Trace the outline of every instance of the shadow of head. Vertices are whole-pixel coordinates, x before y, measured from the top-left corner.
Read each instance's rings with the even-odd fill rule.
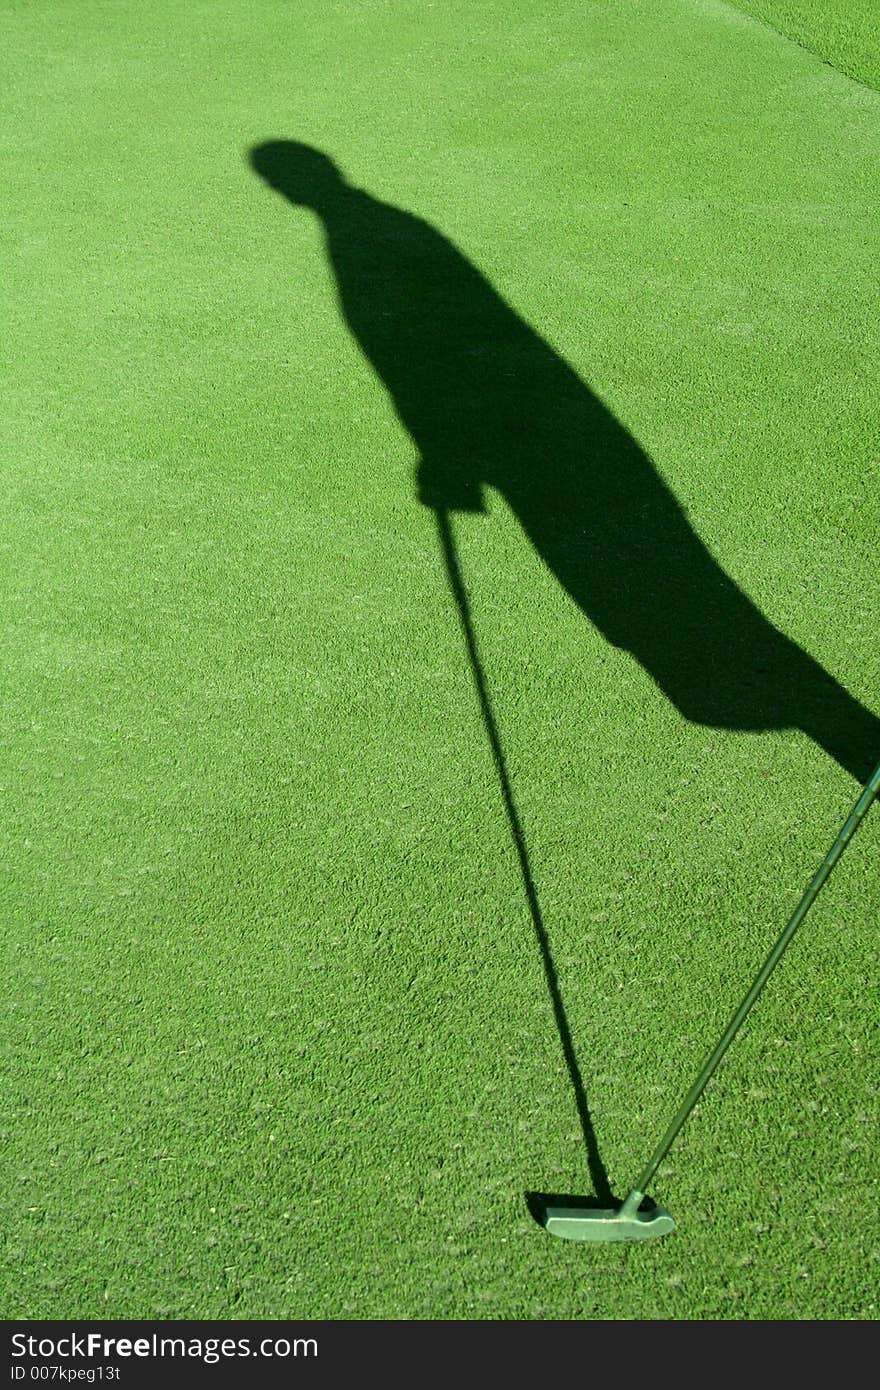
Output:
[[[609,1188],[600,1196],[589,1196],[552,1193],[543,1193],[528,1191],[524,1193],[526,1206],[533,1219],[541,1226],[546,1228],[549,1212],[553,1209],[563,1208],[573,1212],[596,1213],[614,1213],[624,1205],[624,1199],[615,1197]],[[651,1196],[644,1196],[639,1205],[639,1211],[649,1214],[657,1211],[657,1205]]]
[[[249,153],[249,161],[253,169],[273,188],[295,205],[318,208],[335,198],[346,184],[337,167],[329,157],[307,144],[288,140],[271,140],[253,147]]]

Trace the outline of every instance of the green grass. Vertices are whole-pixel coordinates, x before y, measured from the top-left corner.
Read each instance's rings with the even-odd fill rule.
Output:
[[[737,7],[763,20],[788,37],[819,55],[822,59],[849,76],[876,89],[880,89],[880,12],[875,0],[736,0]]]
[[[853,702],[879,709],[876,400],[879,98],[776,33],[711,0],[488,1],[258,0],[196,5],[4,0],[0,12],[8,138],[3,147],[6,395],[2,426],[2,926],[6,990],[2,1091],[3,1317],[60,1318],[875,1319],[878,1080],[876,809],[841,863],[653,1186],[679,1223],[672,1237],[640,1248],[587,1248],[552,1240],[529,1217],[526,1191],[590,1193],[601,1164],[616,1194],[631,1183],[854,802],[869,722]],[[416,497],[416,466],[425,441],[447,500],[479,481],[486,510],[451,518],[494,720],[598,1153],[591,1171],[539,941],[431,512]],[[269,138],[308,141],[370,195],[368,223],[337,223],[332,266],[319,219],[271,191],[248,164],[248,151]],[[756,670],[757,610],[794,644],[772,647],[774,681]],[[757,707],[780,714],[762,734],[743,726]]]

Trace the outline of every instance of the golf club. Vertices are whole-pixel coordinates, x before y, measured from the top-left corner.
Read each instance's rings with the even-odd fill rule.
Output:
[[[642,1211],[646,1192],[656,1172],[783,953],[880,790],[880,768],[879,764],[866,785],[828,853],[803,894],[799,903],[712,1053],[697,1076],[663,1138],[632,1189],[618,1208],[606,1209],[548,1206],[545,1211],[545,1227],[550,1233],[564,1238],[591,1242],[634,1241],[665,1234],[674,1229],[674,1220],[664,1208],[652,1206]]]
[[[797,906],[711,1054],[700,1071],[654,1153],[635,1184],[618,1206],[609,1208],[587,1205],[557,1205],[550,1198],[542,1205],[542,1222],[549,1233],[568,1239],[592,1242],[639,1241],[670,1233],[676,1226],[671,1214],[645,1195],[650,1183],[785,950],[880,790],[880,767],[878,763],[822,863],[805,890]],[[513,803],[497,731],[477,650],[448,515],[444,509],[435,507],[435,517],[449,582],[456,599],[484,721],[489,735],[534,920],[544,958],[544,966],[570,1072],[581,1108],[586,1111],[581,1079],[570,1046],[562,1002],[549,959],[548,949],[525,853],[522,831]],[[591,1125],[586,1128],[592,1168],[605,1176],[596,1154]]]

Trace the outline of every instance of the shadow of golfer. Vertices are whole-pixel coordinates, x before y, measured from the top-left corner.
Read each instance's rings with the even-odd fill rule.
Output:
[[[699,724],[739,731],[801,729],[863,785],[880,755],[880,721],[807,654],[769,622],[709,553],[643,449],[559,355],[507,305],[462,253],[429,224],[349,184],[328,157],[309,146],[279,139],[253,149],[251,164],[266,181],[293,204],[312,208],[322,221],[343,314],[354,337],[379,376],[419,451],[418,496],[437,511],[482,511],[485,485],[501,493],[541,558],[607,641],[630,652],[685,718]]]
[[[456,247],[428,223],[351,185],[327,156],[304,144],[276,139],[251,150],[251,167],[292,204],[312,209],[321,220],[343,315],[358,345],[378,375],[419,452],[417,488],[420,501],[435,509],[451,587],[455,595],[519,858],[570,1075],[574,1085],[598,1197],[607,1201],[608,1185],[598,1154],[498,738],[488,701],[448,520],[450,511],[483,512],[485,486],[500,492],[539,555],[593,625],[615,646],[630,652],[685,718],[699,724],[739,731],[800,729],[863,784],[880,754],[880,721],[814,660],[770,623],[711,556],[643,449],[560,356],[501,297]]]

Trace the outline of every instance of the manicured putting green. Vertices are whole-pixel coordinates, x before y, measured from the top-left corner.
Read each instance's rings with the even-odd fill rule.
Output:
[[[636,1248],[555,1241],[534,1222],[537,1193],[619,1199],[627,1190],[835,835],[879,751],[876,413],[880,96],[766,25],[714,0],[597,3],[225,0],[212,6],[42,3],[3,6],[5,337],[2,731],[4,865],[0,909],[8,983],[2,1103],[6,1318],[870,1319],[877,1316],[875,1232],[850,1214],[876,1207],[878,822],[870,815],[657,1176],[652,1195],[675,1214],[676,1231]],[[267,142],[297,142],[312,152],[309,207],[256,166]]]
[[[737,8],[758,17],[847,75],[876,89],[880,89],[880,32],[877,7],[873,0],[738,0]]]

